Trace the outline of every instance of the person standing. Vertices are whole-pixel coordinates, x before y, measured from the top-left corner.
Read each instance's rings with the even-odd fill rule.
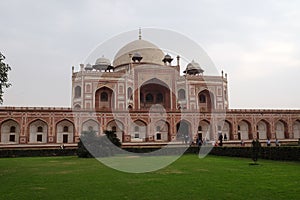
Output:
[[[271,146],[271,142],[269,138],[267,140],[267,145],[268,147]]]

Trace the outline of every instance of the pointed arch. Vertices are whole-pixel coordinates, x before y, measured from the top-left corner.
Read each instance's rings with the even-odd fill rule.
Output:
[[[205,120],[201,120],[198,125],[197,134],[197,138],[203,140],[210,140],[214,137],[213,136],[211,125],[209,121],[204,119]]]
[[[62,119],[56,123],[56,142],[59,143],[73,143],[74,141],[74,134],[75,130],[73,122],[67,119]]]
[[[179,101],[186,100],[186,93],[184,89],[179,89],[178,92],[178,99]]]
[[[99,133],[99,123],[96,121],[92,119],[91,119],[84,121],[82,124],[81,128],[82,130],[80,131],[85,132],[91,132],[91,131],[95,132],[96,135],[100,134]]]
[[[215,99],[214,94],[207,89],[203,90],[198,93],[198,103],[200,111],[205,112],[209,112],[215,109]]]
[[[133,91],[131,87],[128,87],[127,92],[127,100],[133,100]]]
[[[36,120],[32,120],[29,124],[29,143],[47,143],[48,139],[48,126],[47,122],[41,119],[34,119]]]
[[[170,126],[168,122],[164,120],[160,120],[156,122],[155,123],[155,136],[154,140],[157,141],[169,141],[171,140],[170,131]]]
[[[248,121],[243,119],[238,122],[238,129],[237,127],[238,133],[238,139],[241,140],[241,139],[244,140],[253,139],[253,136],[251,132],[251,123]]]
[[[16,120],[12,119],[7,119],[1,123],[1,143],[4,144],[8,144],[6,143],[13,144],[17,144],[19,143],[20,131],[20,126],[18,122]]]
[[[124,139],[124,126],[123,122],[122,122],[118,120],[112,120],[108,122],[106,126],[106,130],[113,131],[114,131],[117,136],[120,140],[122,143]]]
[[[156,78],[153,78],[149,80],[144,82],[139,89],[140,99],[140,107],[146,109],[150,108],[153,104],[159,104],[163,105],[165,109],[171,108],[172,102],[171,104],[172,97],[170,96],[174,96],[171,92],[171,91],[168,85],[163,81]]]
[[[260,119],[262,120],[258,121],[257,126],[257,131],[256,138],[259,139],[264,139],[271,138],[270,127],[270,126],[269,122],[264,119]]]
[[[111,88],[104,86],[102,87],[97,89],[95,93],[95,108],[98,110],[110,110],[114,108],[115,101],[115,97],[114,92]]]
[[[138,142],[146,141],[147,135],[147,123],[145,121],[138,119],[139,120],[135,120],[131,126],[131,141]]]
[[[299,139],[300,137],[300,120],[295,120],[293,124],[293,138],[295,139]]]
[[[81,87],[80,86],[76,86],[74,89],[74,98],[80,98],[81,96]]]
[[[234,140],[235,138],[233,133],[232,124],[229,120],[223,120],[225,121],[220,121],[218,124],[217,131],[218,129],[218,139],[221,134],[223,138],[226,137],[230,139],[228,140]]]
[[[283,120],[278,120],[275,124],[275,137],[278,139],[285,139],[289,138],[288,131],[288,127],[287,123]]]
[[[180,120],[176,125],[177,139],[178,139],[187,144],[188,142],[189,144],[192,140],[191,122],[190,124],[190,122],[184,119],[182,120]]]

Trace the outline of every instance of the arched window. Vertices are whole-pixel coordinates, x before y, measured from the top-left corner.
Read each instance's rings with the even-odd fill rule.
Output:
[[[206,96],[204,94],[200,94],[199,98],[199,102],[202,103],[206,103]]]
[[[81,87],[80,86],[76,86],[75,89],[75,98],[80,98],[81,96]]]
[[[131,100],[133,99],[132,92],[132,88],[129,87],[127,90],[127,98]]]
[[[178,92],[178,99],[181,100],[185,100],[186,98],[185,90],[184,89],[180,89]]]
[[[10,133],[15,133],[16,131],[16,127],[15,126],[11,126],[10,129]]]
[[[37,127],[37,132],[43,132],[43,128],[44,127],[41,126]]]
[[[69,130],[68,126],[64,126],[63,128],[63,132],[68,132]]]
[[[163,102],[163,94],[162,93],[158,93],[156,98],[156,102],[159,103]]]
[[[108,101],[108,94],[106,92],[102,92],[100,96],[100,100],[103,101]]]
[[[135,132],[139,132],[139,126],[135,126],[134,130]]]
[[[76,104],[74,107],[75,110],[78,110],[82,107],[78,104]]]
[[[153,95],[149,93],[149,94],[146,95],[146,102],[153,102]]]

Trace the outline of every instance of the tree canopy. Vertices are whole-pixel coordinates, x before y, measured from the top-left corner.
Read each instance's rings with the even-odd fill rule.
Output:
[[[0,104],[4,103],[3,102],[3,97],[4,89],[10,87],[11,85],[8,81],[8,71],[12,70],[11,69],[9,65],[4,62],[5,58],[5,57],[0,51]]]

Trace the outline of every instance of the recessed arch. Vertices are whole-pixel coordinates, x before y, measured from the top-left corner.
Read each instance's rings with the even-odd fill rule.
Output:
[[[92,119],[91,119],[84,121],[82,124],[82,132],[94,132],[97,136],[99,133],[99,123],[96,121]]]
[[[206,89],[198,93],[198,103],[200,111],[205,112],[209,112],[213,110],[214,108],[215,110],[215,105],[214,101],[215,98],[213,93]]]
[[[74,107],[75,111],[76,110],[82,109],[81,108],[80,104],[76,104]]]
[[[106,126],[106,130],[115,132],[115,133],[122,143],[124,139],[124,125],[121,121],[117,120],[112,120],[108,122]]]
[[[65,119],[58,121],[56,124],[56,142],[59,143],[73,143],[74,141],[74,134],[75,130],[73,122],[67,119]]]
[[[133,100],[133,91],[131,87],[128,87],[127,92],[127,99],[129,100]]]
[[[270,127],[270,126],[269,122],[263,119],[261,120],[257,123],[257,131],[256,138],[259,139],[264,139],[271,138]]]
[[[98,110],[110,110],[114,108],[115,98],[114,91],[110,88],[105,86],[96,90],[95,95],[95,108]]]
[[[178,92],[178,100],[183,101],[181,100],[186,100],[186,93],[184,89],[179,89]]]
[[[185,120],[181,120],[176,124],[177,138],[178,139],[187,144],[188,143],[189,143],[193,140],[192,138],[191,123],[189,121]]]
[[[80,86],[76,86],[74,90],[74,97],[76,98],[80,98],[81,96],[81,87]]]
[[[275,124],[275,137],[278,139],[284,139],[289,138],[288,133],[287,129],[288,131],[288,128],[287,123],[283,120],[278,120]]]
[[[229,139],[229,140],[233,140],[235,139],[233,134],[232,127],[232,123],[230,121],[227,120],[221,121],[218,123],[218,128],[217,126],[218,132],[218,139],[221,134],[223,138],[225,137]]]
[[[171,99],[172,94],[169,87],[165,82],[160,80],[156,78],[154,78],[144,82],[139,89],[140,99],[140,107],[143,109],[147,109],[151,107],[152,105],[156,104],[160,104],[166,109],[171,108]]]
[[[47,143],[48,139],[48,123],[41,119],[35,119],[29,123],[29,143]]]
[[[164,120],[160,120],[156,122],[155,123],[155,136],[154,140],[159,141],[169,141],[171,140],[170,131],[170,126],[168,122]]]
[[[239,121],[238,124],[238,129],[237,127],[238,133],[238,139],[240,140],[244,140],[253,139],[253,135],[251,133],[251,123],[249,121],[242,119],[244,120]]]
[[[20,126],[18,122],[13,119],[7,119],[1,123],[1,143],[4,144],[17,144],[19,143],[20,131]]]
[[[197,135],[198,133],[197,138],[203,140],[211,140],[213,138],[211,125],[209,121],[207,120],[201,120],[198,125],[197,133]]]
[[[295,120],[293,124],[293,138],[295,139],[299,139],[300,137],[300,120]]]
[[[144,121],[139,119],[139,120],[134,121],[131,125],[131,141],[136,142],[141,142],[146,141],[147,135],[147,123]]]

